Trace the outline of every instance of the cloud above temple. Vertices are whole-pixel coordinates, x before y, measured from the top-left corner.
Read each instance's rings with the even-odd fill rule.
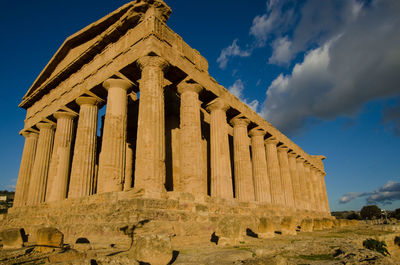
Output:
[[[338,11],[344,17],[337,22],[333,17],[337,13],[331,11],[330,5],[325,6],[317,3],[326,1],[308,1],[302,9],[302,18],[296,28],[290,44],[283,45],[291,48],[294,55],[305,47],[307,43],[314,43],[317,47],[307,50],[301,62],[296,63],[289,74],[281,74],[272,82],[267,91],[267,98],[263,105],[262,115],[274,125],[289,134],[294,134],[302,130],[309,120],[331,120],[337,117],[350,117],[355,116],[364,104],[372,100],[390,98],[400,94],[400,76],[398,72],[400,65],[400,2],[395,0],[390,1],[374,0],[367,5],[357,1],[347,1],[353,5],[345,4]],[[277,47],[273,52],[270,62],[284,63],[290,56],[286,50],[283,56],[279,56],[278,49],[283,49],[282,45],[276,45]],[[387,110],[385,118],[389,122],[392,117],[398,117],[398,108]],[[308,17],[316,17],[313,24]],[[337,24],[337,28],[332,27]]]
[[[235,39],[230,46],[227,47],[222,50],[220,55],[217,61],[219,65],[219,67],[223,69],[226,68],[228,62],[231,57],[248,57],[251,55],[251,51],[250,49],[246,50],[243,50],[237,45],[238,39]]]
[[[312,122],[332,120],[338,117],[355,117],[366,103],[373,100],[393,98],[400,95],[400,75],[398,71],[400,65],[400,0],[351,0],[347,1],[329,0],[325,1],[315,0],[298,1],[282,0],[268,0],[266,4],[265,12],[254,17],[249,33],[252,39],[245,47],[251,47],[245,49],[240,47],[236,38],[230,46],[223,49],[218,59],[219,67],[226,68],[230,59],[234,57],[249,57],[255,49],[270,49],[269,57],[265,58],[265,63],[279,67],[284,67],[266,89],[266,98],[260,111],[262,116],[285,133],[292,135],[300,132]],[[383,112],[382,124],[390,128],[396,135],[400,135],[400,103]]]
[[[345,194],[339,199],[339,203],[344,204],[359,198],[366,197],[366,203],[371,204],[377,203],[385,205],[393,204],[392,203],[397,200],[400,200],[400,182],[389,181],[384,185],[375,191],[369,192],[360,192],[362,193],[354,192],[350,192]]]
[[[235,81],[234,84],[229,87],[228,88],[229,91],[236,96],[243,102],[247,104],[249,107],[255,111],[257,111],[259,105],[259,101],[258,100],[254,100],[249,102],[249,100],[243,96],[244,84],[241,79],[239,79]]]

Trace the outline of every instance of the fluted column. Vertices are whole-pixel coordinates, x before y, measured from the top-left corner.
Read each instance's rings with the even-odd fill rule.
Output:
[[[29,193],[28,198],[27,205],[35,205],[44,202],[45,198],[46,187],[49,165],[51,155],[53,146],[54,134],[55,125],[48,123],[41,122],[36,125],[39,130],[40,130],[34,162],[31,174],[31,180],[29,186]]]
[[[294,196],[295,208],[298,209],[304,209],[304,205],[302,196],[301,191],[301,187],[299,177],[299,172],[298,172],[296,160],[297,154],[291,151],[288,155],[289,165],[293,191]]]
[[[55,134],[53,150],[50,165],[47,184],[46,199],[48,202],[61,200],[66,198],[70,171],[71,149],[74,125],[74,119],[77,115],[72,113],[64,112],[57,112],[53,115],[57,120],[57,126]]]
[[[25,137],[25,142],[22,155],[17,183],[13,205],[13,207],[19,207],[25,205],[26,203],[29,190],[29,183],[30,183],[32,167],[34,162],[37,144],[38,138],[38,133],[25,131],[21,133]]]
[[[229,198],[227,199],[233,198],[233,192],[232,177],[230,157],[228,134],[227,128],[228,124],[227,125],[226,111],[229,107],[222,98],[217,98],[208,104],[207,109],[210,113],[210,138],[211,160],[211,197]]]
[[[324,207],[324,212],[328,214],[330,214],[330,209],[329,202],[327,194],[326,184],[325,181],[325,177],[326,173],[324,172],[320,172],[321,189],[322,191],[322,200]]]
[[[311,173],[311,164],[307,161],[305,161],[304,166],[306,180],[307,192],[308,192],[309,204],[310,210],[315,211],[314,204],[315,206],[315,200],[313,192],[313,187]]]
[[[205,185],[206,180],[203,176],[202,140],[201,135],[200,108],[199,93],[203,88],[199,85],[200,84],[183,81],[178,86],[178,91],[181,97],[180,112],[180,177],[179,190],[197,195],[207,195],[206,184]]]
[[[319,180],[317,169],[313,166],[311,166],[310,170],[312,182],[314,193],[315,202],[314,206],[315,210],[319,212],[323,212],[322,203],[321,204],[322,193],[320,185]]]
[[[168,63],[160,57],[156,56],[147,56],[140,58],[137,62],[142,71],[139,86],[140,92],[138,125],[136,155],[135,168],[135,181],[134,185],[135,189],[143,189],[147,192],[157,196],[165,191],[164,183],[166,174],[165,163],[165,130],[164,95],[164,70],[166,70]]]
[[[235,192],[236,198],[242,201],[255,201],[254,192],[254,188],[252,172],[252,167],[250,155],[249,139],[248,134],[247,127],[251,121],[243,117],[236,117],[231,120],[231,124],[233,125],[233,134],[234,156],[234,166],[235,188]]]
[[[291,178],[289,163],[288,156],[288,150],[289,150],[286,146],[282,145],[277,148],[280,168],[280,173],[282,180],[282,185],[284,193],[286,206],[294,208],[295,206],[294,201],[293,188]]]
[[[103,131],[102,144],[99,160],[99,165],[97,189],[97,193],[102,193],[116,191],[122,191],[125,174],[125,167],[127,123],[127,90],[131,87],[131,83],[125,80],[119,79],[115,79],[109,78],[103,84],[104,88],[108,89],[107,105]]]
[[[308,210],[310,209],[310,203],[309,205],[310,200],[309,198],[306,180],[306,178],[304,166],[304,158],[300,157],[298,157],[296,161],[299,178],[300,187],[303,209]]]
[[[253,173],[254,190],[255,194],[255,200],[260,202],[271,203],[271,192],[266,159],[266,154],[264,144],[264,139],[265,131],[255,128],[250,130],[252,155]]]
[[[268,175],[270,179],[271,189],[271,200],[272,204],[285,205],[285,201],[284,194],[282,187],[282,183],[279,163],[278,159],[277,148],[278,141],[273,137],[271,137],[266,140],[265,141],[266,155],[268,171]]]
[[[79,97],[76,101],[80,108],[73,157],[68,196],[70,198],[74,198],[88,196],[94,193],[96,183],[94,181],[96,163],[97,141],[98,111],[98,105],[100,101],[91,97]]]

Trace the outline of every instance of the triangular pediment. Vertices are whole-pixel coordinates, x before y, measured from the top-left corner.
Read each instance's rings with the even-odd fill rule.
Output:
[[[95,44],[99,42],[104,36],[104,34],[109,28],[118,23],[126,17],[130,10],[135,4],[135,0],[121,7],[108,15],[84,28],[76,33],[67,38],[49,62],[34,82],[26,94],[24,95],[23,100],[30,96],[38,88],[47,81],[51,79],[77,60],[85,53],[92,48],[95,49]]]

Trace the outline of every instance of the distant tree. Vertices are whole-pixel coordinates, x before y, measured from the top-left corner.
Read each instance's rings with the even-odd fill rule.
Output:
[[[361,209],[360,214],[362,219],[373,219],[377,218],[381,216],[381,210],[378,206],[374,205],[367,205],[369,206],[365,206]]]
[[[399,220],[400,220],[400,208],[396,209],[392,212],[391,217],[395,218]]]
[[[352,220],[360,220],[361,218],[359,214],[355,212],[350,213],[347,217],[347,219]]]

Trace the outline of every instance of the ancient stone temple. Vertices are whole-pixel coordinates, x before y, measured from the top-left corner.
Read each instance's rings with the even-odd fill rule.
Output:
[[[172,11],[162,0],[138,0],[129,3],[66,39],[25,95],[19,106],[27,110],[24,128],[21,132],[25,139],[17,185],[14,206],[3,222],[5,226],[21,226],[30,232],[41,226],[54,226],[64,233],[67,241],[82,236],[93,238],[122,236],[120,228],[144,219],[162,223],[169,223],[174,231],[175,238],[192,238],[208,240],[213,233],[226,237],[238,238],[249,228],[260,234],[307,229],[307,221],[331,219],[324,177],[323,156],[308,154],[228,91],[208,74],[208,61],[165,24]],[[100,108],[105,108],[105,116],[99,117]]]

